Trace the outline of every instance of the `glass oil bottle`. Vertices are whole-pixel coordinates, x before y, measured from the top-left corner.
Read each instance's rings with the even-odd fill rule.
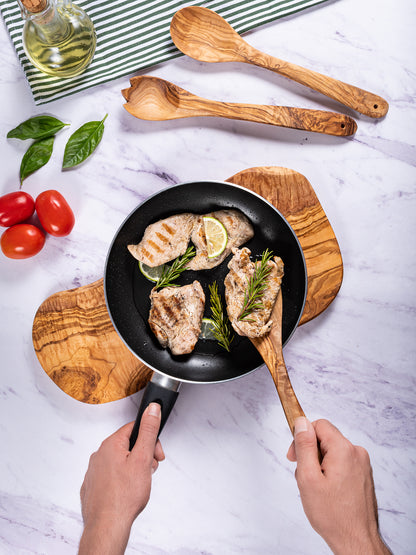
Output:
[[[52,76],[66,78],[73,77],[82,73],[89,65],[94,55],[96,43],[96,35],[92,21],[84,11],[69,0],[18,0],[25,23],[23,31],[23,42],[26,54],[32,63],[41,71]]]

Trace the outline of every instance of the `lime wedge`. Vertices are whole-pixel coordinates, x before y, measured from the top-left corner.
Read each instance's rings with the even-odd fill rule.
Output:
[[[228,236],[227,231],[223,224],[218,220],[214,218],[209,216],[203,217],[204,227],[207,245],[208,258],[213,258],[219,256],[224,250],[227,244],[228,240]]]
[[[212,319],[208,318],[203,318],[202,321],[201,327],[201,331],[199,337],[200,339],[215,340],[216,338],[213,332],[214,327],[214,323]]]
[[[166,266],[165,264],[160,265],[155,267],[151,267],[139,261],[139,268],[142,274],[148,279],[153,282],[157,282]]]

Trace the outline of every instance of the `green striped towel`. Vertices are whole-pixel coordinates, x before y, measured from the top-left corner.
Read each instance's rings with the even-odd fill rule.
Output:
[[[73,2],[84,9],[93,21],[97,36],[97,47],[92,63],[82,75],[65,79],[53,77],[42,73],[30,63],[23,50],[22,35],[23,22],[17,0],[0,0],[0,8],[7,28],[37,105],[44,104],[89,88],[138,71],[181,55],[174,45],[170,37],[170,22],[175,12],[185,6],[196,5],[204,6],[218,12],[241,34],[255,27],[315,5],[327,0],[211,0],[196,2],[173,0],[80,0]]]

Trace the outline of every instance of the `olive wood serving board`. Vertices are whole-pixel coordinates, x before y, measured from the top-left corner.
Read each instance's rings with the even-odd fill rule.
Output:
[[[113,326],[106,308],[102,278],[93,283],[70,290],[56,293],[47,298],[38,309],[33,322],[32,337],[36,354],[42,367],[49,376],[65,393],[82,402],[98,404],[116,400],[129,396],[144,387],[150,379],[152,372],[132,354],[119,337]],[[336,237],[311,185],[305,177],[294,170],[278,167],[257,167],[245,170],[231,177],[226,181],[243,186],[261,195],[275,206],[285,216],[297,235],[305,256],[308,279],[307,301],[299,324],[309,321],[326,309],[338,293],[343,277],[343,263]]]

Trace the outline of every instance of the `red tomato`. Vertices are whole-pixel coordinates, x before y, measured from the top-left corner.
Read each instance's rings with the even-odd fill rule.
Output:
[[[75,220],[73,212],[63,196],[56,190],[43,191],[37,198],[35,204],[38,217],[45,231],[54,236],[60,237],[68,235],[72,230],[74,226]]]
[[[45,235],[42,230],[35,226],[30,224],[17,224],[7,229],[2,235],[0,240],[1,248],[5,256],[14,259],[22,259],[31,257],[37,254],[43,248],[45,241]]]
[[[35,209],[35,202],[31,196],[27,193],[22,191],[17,191],[15,192],[9,193],[0,197],[0,225],[4,227],[9,227],[15,224],[22,222],[30,217],[33,213]]]

